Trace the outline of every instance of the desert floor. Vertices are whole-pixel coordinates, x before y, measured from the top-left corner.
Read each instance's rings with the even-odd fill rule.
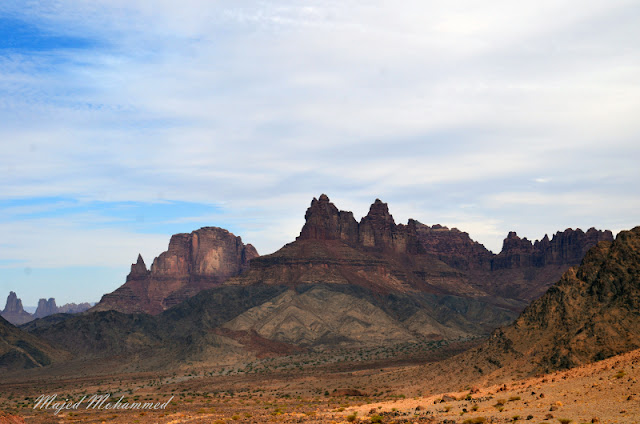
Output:
[[[194,368],[168,373],[133,373],[72,378],[50,376],[42,380],[32,376],[3,383],[0,395],[0,410],[22,417],[26,423],[252,423],[344,423],[349,422],[416,423],[505,423],[509,422],[552,423],[640,423],[640,400],[638,382],[640,370],[640,350],[579,368],[533,378],[504,380],[504,384],[483,387],[466,384],[464,375],[447,376],[460,388],[456,392],[436,393],[429,375],[429,364],[407,361],[349,362],[284,366],[287,358],[266,361],[273,366],[253,372],[244,370],[210,371],[206,368]],[[156,411],[88,409],[84,403],[76,410],[63,410],[56,414],[50,409],[34,409],[36,398],[42,394],[57,394],[57,400],[68,399],[73,402],[98,393],[109,393],[112,403],[124,396],[123,402],[165,402],[174,396],[166,409]]]

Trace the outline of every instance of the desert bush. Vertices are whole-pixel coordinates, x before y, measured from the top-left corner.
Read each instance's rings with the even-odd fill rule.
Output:
[[[372,415],[370,419],[371,423],[382,423],[382,417],[379,415]]]
[[[482,424],[486,422],[486,418],[484,417],[478,417],[474,418],[470,418],[463,421],[463,424]]]
[[[509,401],[516,401],[521,400],[521,397],[519,396],[513,396],[509,398]]]
[[[571,419],[561,418],[557,420],[562,424],[569,424],[573,421]]]

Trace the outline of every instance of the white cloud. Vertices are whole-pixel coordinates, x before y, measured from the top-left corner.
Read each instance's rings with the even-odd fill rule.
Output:
[[[179,200],[223,205],[224,211],[212,225],[234,224],[246,230],[245,241],[255,243],[261,252],[269,252],[296,236],[310,198],[326,191],[341,209],[354,210],[356,217],[366,214],[369,203],[377,196],[390,203],[399,222],[409,217],[461,228],[494,249],[531,206],[542,207],[527,230],[535,233],[561,228],[568,220],[590,213],[582,222],[630,226],[637,217],[620,192],[637,197],[640,124],[637,117],[640,106],[640,12],[633,1],[452,2],[446,1],[393,3],[321,1],[312,5],[289,1],[204,2],[148,2],[116,1],[60,1],[12,10],[6,5],[0,8],[55,33],[77,35],[95,41],[95,47],[76,51],[14,52],[0,56],[0,173],[2,198],[62,197],[111,201]],[[97,263],[83,252],[46,257],[45,251],[56,243],[75,247],[83,240],[104,240],[104,244],[93,246],[106,261],[123,261],[117,239],[132,249],[138,243],[166,246],[167,236],[141,240],[131,233],[60,227],[41,233],[41,252],[28,253],[35,239],[2,252],[2,256],[43,260],[50,264]],[[14,228],[36,233],[44,221],[6,222],[9,239],[20,238]],[[623,202],[610,209],[591,206],[604,190],[615,192],[602,202]]]

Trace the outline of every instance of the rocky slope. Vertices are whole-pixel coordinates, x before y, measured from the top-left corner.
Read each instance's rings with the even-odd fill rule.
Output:
[[[0,316],[0,370],[5,369],[11,369],[11,370],[40,367],[49,365],[54,361],[60,359],[64,359],[68,357],[63,351],[53,348],[46,343],[30,334],[15,327]]]
[[[640,348],[640,261],[640,226],[628,231],[619,232],[614,242],[602,242],[590,249],[580,266],[572,268],[540,298],[532,303],[511,326],[496,331],[485,346],[467,355],[465,361],[485,370],[490,370],[503,367],[533,373],[564,369],[599,360]]]
[[[149,271],[140,255],[132,267],[125,284],[113,292],[103,296],[100,302],[90,310],[94,311],[116,310],[122,312],[141,312],[157,314],[205,289],[217,286],[230,277],[238,275],[247,268],[250,260],[257,257],[258,253],[251,244],[244,245],[242,240],[226,230],[215,227],[205,227],[188,234],[177,234],[171,237],[168,250],[156,257]]]
[[[6,305],[4,309],[0,314],[4,319],[15,325],[19,325],[30,321],[34,319],[34,317],[23,309],[22,301],[18,298],[15,292],[11,291],[7,298]]]

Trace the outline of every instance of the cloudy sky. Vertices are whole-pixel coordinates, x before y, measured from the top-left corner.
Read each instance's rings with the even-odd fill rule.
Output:
[[[97,300],[122,284],[139,251],[148,263],[166,248],[170,235],[209,225],[227,228],[265,254],[296,238],[311,199],[325,193],[341,208],[362,217],[376,197],[388,203],[397,222],[411,217],[425,223],[457,226],[495,252],[510,229],[533,240],[569,227],[611,229],[615,232],[640,224],[640,3],[636,0],[447,1],[132,1],[1,1],[0,5],[0,309],[9,290],[15,290],[25,305],[35,305],[40,297],[55,297],[59,303]]]

